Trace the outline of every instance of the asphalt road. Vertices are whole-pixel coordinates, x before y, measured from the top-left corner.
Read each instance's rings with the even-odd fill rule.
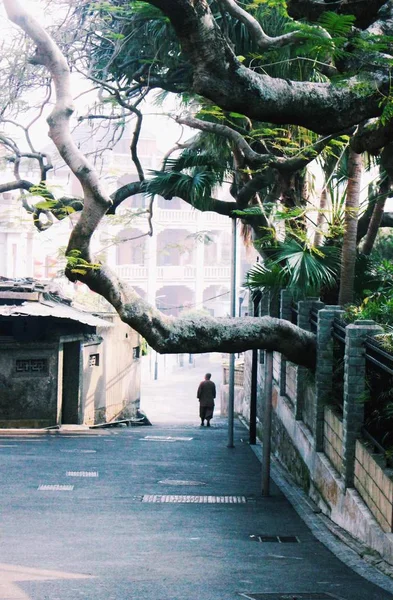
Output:
[[[198,600],[236,600],[258,594],[258,600],[333,600],[389,600],[392,595],[354,573],[317,540],[276,486],[272,484],[272,497],[260,498],[260,463],[246,442],[247,433],[240,423],[236,423],[234,450],[226,447],[227,434],[225,420],[218,417],[211,429],[199,428],[193,386],[202,376],[197,370],[184,379],[184,372],[172,377],[173,399],[184,384],[185,392],[180,401],[189,405],[190,416],[172,425],[167,412],[162,423],[157,419],[152,427],[137,427],[86,432],[0,437],[0,511],[0,600]],[[170,394],[171,384],[167,382],[164,393]]]

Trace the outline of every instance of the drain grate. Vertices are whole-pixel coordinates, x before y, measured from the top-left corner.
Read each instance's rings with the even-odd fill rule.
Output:
[[[181,486],[192,486],[205,485],[207,484],[199,481],[187,480],[183,480],[163,479],[165,480],[160,480],[158,483],[166,485]]]
[[[66,474],[67,477],[84,477],[91,478],[98,477],[98,472],[96,471],[67,471]]]
[[[301,593],[240,593],[241,596],[247,599],[252,600],[340,600],[338,597],[329,593],[323,593],[319,592],[313,593],[312,592],[306,593]]]
[[[238,504],[243,504],[247,502],[247,498],[244,496],[221,496],[187,495],[144,495],[142,498],[142,502],[147,503],[215,503]]]
[[[74,485],[59,485],[55,484],[53,485],[41,485],[37,488],[39,492],[40,491],[73,491],[74,487]]]
[[[251,541],[255,541],[263,543],[301,543],[297,536],[278,536],[256,535],[249,535]]]
[[[141,437],[141,441],[145,441],[164,442],[168,442],[185,441],[189,441],[193,440],[193,437],[189,437],[167,436],[149,436],[149,435],[142,438]]]
[[[95,453],[98,451],[94,450],[88,450],[70,449],[63,449],[59,451],[62,453]]]

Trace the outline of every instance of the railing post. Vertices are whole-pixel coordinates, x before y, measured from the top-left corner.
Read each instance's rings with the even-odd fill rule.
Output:
[[[291,316],[292,318],[291,310],[293,299],[293,295],[291,291],[286,289],[282,289],[280,297],[280,318],[291,322]],[[287,361],[283,356],[281,357],[280,372],[279,389],[280,395],[285,395],[286,391],[286,367]]]
[[[324,408],[332,394],[333,364],[333,347],[332,326],[335,318],[339,318],[345,312],[338,306],[335,305],[331,306],[327,306],[318,312],[317,337],[317,360],[315,378],[315,390],[314,421],[313,426],[315,450],[322,453],[324,447],[323,443],[324,429]]]
[[[258,350],[253,348],[252,352],[251,375],[250,404],[249,433],[249,441],[250,445],[256,445],[256,430],[257,408],[257,388],[258,366]],[[252,303],[253,316],[258,318],[260,301],[262,296],[260,294],[255,297]]]
[[[264,402],[265,405],[263,423],[263,432],[262,463],[262,496],[266,497],[270,495],[270,464],[271,442],[272,405],[273,366],[273,352],[267,350],[266,354],[265,371]]]
[[[383,329],[370,320],[358,320],[346,327],[344,378],[344,399],[343,422],[343,472],[345,487],[353,487],[354,480],[355,452],[356,440],[360,435],[361,429],[364,423],[364,401],[366,364],[365,349],[364,343],[367,336],[377,335]]]
[[[296,389],[295,412],[295,420],[302,420],[303,416],[305,381],[308,369],[306,367],[296,366]],[[310,312],[314,304],[319,301],[319,298],[309,298],[306,300],[298,302],[298,321],[297,326],[307,331],[311,331]]]

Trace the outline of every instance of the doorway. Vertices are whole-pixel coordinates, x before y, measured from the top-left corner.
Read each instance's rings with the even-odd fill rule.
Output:
[[[62,388],[62,401],[61,424],[79,424],[79,409],[80,387],[80,342],[68,342],[63,344],[63,365]]]

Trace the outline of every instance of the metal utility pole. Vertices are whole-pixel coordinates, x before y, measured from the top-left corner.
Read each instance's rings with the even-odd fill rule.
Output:
[[[158,378],[158,355],[157,351],[155,351],[155,355],[154,372],[154,380],[157,380]]]
[[[262,496],[270,496],[270,464],[271,442],[271,431],[272,409],[272,394],[273,372],[273,351],[266,351],[265,372],[264,401],[265,407],[264,411],[263,430],[262,471]]]
[[[251,382],[250,403],[250,411],[249,434],[249,441],[250,445],[256,445],[256,429],[257,395],[257,380],[258,358],[258,350],[254,349],[252,352]]]
[[[249,433],[249,441],[250,445],[256,445],[256,434],[257,400],[257,386],[258,364],[258,350],[254,349],[252,352],[251,383],[250,398],[250,410]],[[253,298],[253,316],[258,317],[260,299],[262,294],[258,293],[259,294]]]
[[[229,357],[229,384],[228,407],[228,448],[234,448],[234,399],[235,377],[235,354],[231,353]],[[232,254],[231,277],[231,296],[230,300],[231,310],[231,317],[236,317],[236,283],[237,275],[236,271],[237,261],[237,219],[233,217],[232,224]]]

